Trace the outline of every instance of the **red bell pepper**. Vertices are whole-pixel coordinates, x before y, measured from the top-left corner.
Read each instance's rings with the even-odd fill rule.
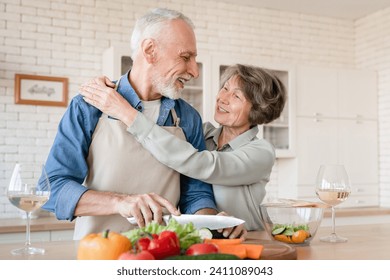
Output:
[[[151,240],[149,237],[144,237],[140,238],[137,242],[137,247],[139,251],[142,251],[147,250]]]
[[[157,238],[151,239],[147,249],[156,259],[164,259],[170,256],[179,255],[180,253],[180,243],[178,237],[176,233],[172,231],[162,231]]]

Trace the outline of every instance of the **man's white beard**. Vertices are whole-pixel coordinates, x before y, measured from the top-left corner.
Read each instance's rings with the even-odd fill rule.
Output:
[[[160,94],[168,98],[173,99],[178,99],[182,96],[181,95],[183,89],[179,89],[175,87],[175,80],[173,79],[169,81],[170,82],[164,84],[159,78],[156,78],[153,82],[154,87],[155,87]]]

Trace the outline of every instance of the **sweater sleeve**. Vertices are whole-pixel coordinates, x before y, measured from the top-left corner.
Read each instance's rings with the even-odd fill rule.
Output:
[[[254,183],[269,178],[275,159],[275,154],[272,146],[267,142],[263,140],[255,140],[246,145],[242,146],[238,149],[228,152],[206,151],[199,151],[193,147],[190,143],[179,139],[147,119],[147,118],[139,112],[134,122],[128,129],[128,132],[134,135],[144,148],[146,148],[157,160],[184,175],[213,184],[218,184],[228,186],[234,186]]]

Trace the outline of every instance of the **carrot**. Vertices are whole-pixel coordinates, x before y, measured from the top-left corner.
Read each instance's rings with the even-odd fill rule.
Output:
[[[241,244],[241,246],[245,247],[247,256],[247,258],[252,259],[260,259],[261,254],[263,250],[264,246],[259,244]]]
[[[240,244],[242,243],[242,239],[237,238],[235,239],[204,239],[204,243],[211,243],[217,245],[235,245]]]
[[[227,245],[217,244],[219,251],[219,253],[235,255],[241,259],[245,259],[247,256],[247,251],[245,246],[242,246],[245,244],[239,244]]]

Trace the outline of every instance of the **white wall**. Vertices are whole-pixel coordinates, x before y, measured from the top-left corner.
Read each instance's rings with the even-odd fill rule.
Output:
[[[355,67],[355,46],[359,68],[379,66],[374,47],[362,48],[366,41],[377,41],[386,36],[384,27],[382,35],[377,29],[376,24],[382,24],[381,18],[389,18],[389,13],[373,15],[355,23],[351,21],[241,6],[237,4],[222,4],[218,1],[199,0],[195,1],[175,0],[170,1],[88,0],[0,0],[0,218],[12,217],[17,215],[15,208],[11,206],[3,194],[14,163],[19,160],[44,161],[56,133],[57,125],[66,108],[60,107],[49,107],[14,104],[14,73],[34,74],[69,77],[69,98],[75,96],[78,86],[85,81],[101,73],[101,55],[104,50],[115,43],[128,43],[135,18],[151,8],[158,6],[181,10],[195,22],[199,50],[204,53],[257,55],[264,60],[293,63],[315,64],[338,67]],[[382,81],[380,88],[381,101],[387,100],[387,109],[380,104],[381,124],[382,128],[390,124],[384,120],[389,118],[389,95],[384,93],[389,86],[389,71],[386,86],[385,69],[381,73]],[[389,154],[389,144],[384,146],[387,135],[383,132],[381,136],[382,152],[381,156],[382,184],[388,184],[390,180],[386,179],[384,168],[389,166],[389,160],[385,161],[384,157]],[[270,192],[277,184],[277,164],[268,188]],[[366,29],[373,29],[378,35],[374,38],[366,35]],[[390,194],[383,191],[388,197],[381,200],[389,204]],[[358,36],[355,42],[355,28]],[[390,54],[386,56],[388,64]],[[385,51],[384,45],[381,51]]]

